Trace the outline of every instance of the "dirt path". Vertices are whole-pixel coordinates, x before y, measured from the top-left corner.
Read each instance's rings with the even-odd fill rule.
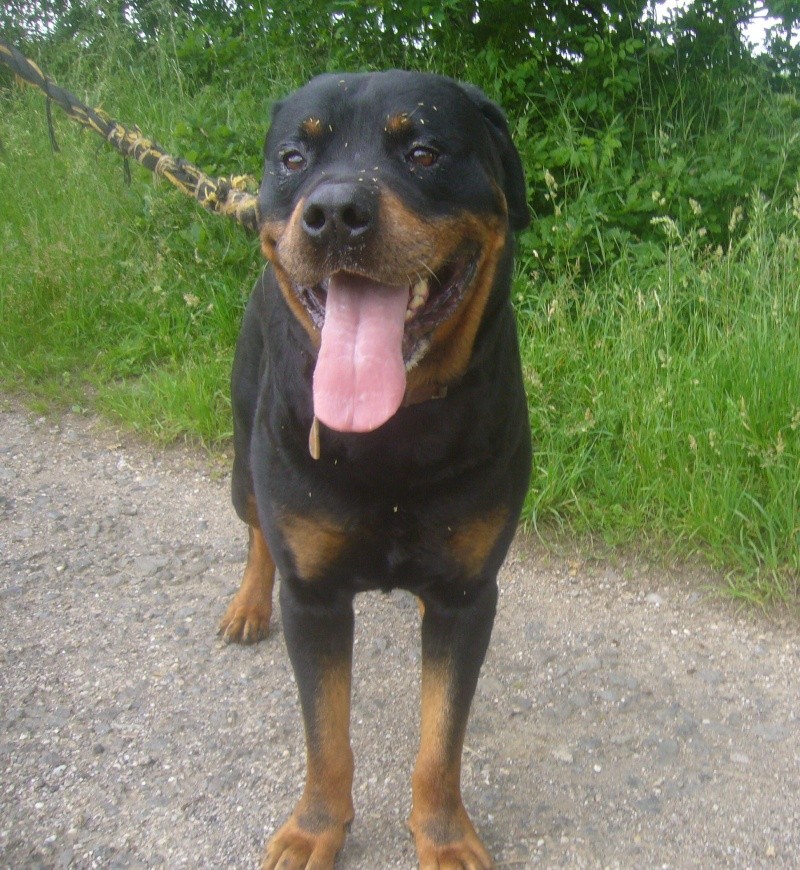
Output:
[[[245,536],[228,503],[228,477],[195,453],[144,446],[78,416],[39,420],[6,402],[0,419],[0,867],[256,867],[265,838],[298,798],[304,762],[298,709],[277,611],[271,639],[253,648],[224,647],[215,636],[216,624],[239,580]],[[797,623],[768,621],[705,594],[704,578],[648,569],[635,562],[613,565],[547,558],[518,542],[503,572],[499,618],[474,705],[464,762],[464,798],[499,867],[795,867],[800,865],[800,642]],[[415,751],[419,659],[416,605],[402,594],[358,598],[353,740],[356,757],[356,822],[337,866],[344,868],[414,867],[413,846],[403,824],[409,808],[408,779]]]

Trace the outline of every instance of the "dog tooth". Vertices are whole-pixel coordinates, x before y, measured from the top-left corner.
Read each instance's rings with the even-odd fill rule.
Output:
[[[408,322],[415,317],[419,309],[423,307],[427,301],[429,294],[429,288],[427,280],[421,279],[409,289],[409,299],[405,315],[405,322]]]
[[[429,292],[428,283],[426,279],[422,279],[413,286],[411,293],[412,298],[420,298],[427,299]]]

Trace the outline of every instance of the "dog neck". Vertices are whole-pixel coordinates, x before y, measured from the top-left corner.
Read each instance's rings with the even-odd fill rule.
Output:
[[[448,390],[448,386],[435,383],[430,384],[421,384],[411,388],[407,389],[402,404],[406,407],[425,402],[431,400],[444,398],[447,394]]]
[[[430,400],[441,399],[447,395],[448,387],[433,383],[435,384],[423,384],[406,391],[403,402],[403,407],[407,407],[425,402]],[[309,434],[309,453],[313,459],[318,460],[321,454],[320,443],[319,422],[315,415]]]

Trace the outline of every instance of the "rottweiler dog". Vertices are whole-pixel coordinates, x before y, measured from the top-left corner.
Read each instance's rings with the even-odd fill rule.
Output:
[[[421,867],[486,868],[493,865],[463,806],[460,785],[462,747],[469,709],[490,637],[498,596],[496,576],[515,532],[530,473],[530,434],[510,290],[515,232],[529,223],[522,166],[502,111],[476,88],[430,74],[391,72],[320,76],[274,106],[259,197],[261,246],[269,264],[255,286],[244,316],[232,374],[235,454],[232,485],[234,506],[249,528],[249,554],[241,586],[220,624],[227,640],[249,643],[267,634],[276,566],[284,634],[299,691],[307,749],[306,787],[293,813],[268,843],[263,868],[331,868],[353,817],[353,758],[349,737],[354,596],[363,590],[404,588],[419,598],[422,615],[421,739],[413,776],[410,821]]]

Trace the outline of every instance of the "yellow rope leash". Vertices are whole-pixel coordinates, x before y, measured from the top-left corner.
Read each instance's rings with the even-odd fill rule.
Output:
[[[18,78],[42,91],[50,101],[54,102],[72,119],[101,136],[125,157],[131,157],[156,175],[166,179],[184,193],[192,197],[204,208],[214,213],[231,217],[248,230],[254,232],[258,229],[257,197],[247,190],[248,176],[210,177],[195,165],[170,155],[156,143],[144,136],[137,126],[126,126],[109,116],[102,109],[88,107],[69,92],[55,84],[38,66],[5,41],[0,38],[0,62],[10,68]],[[57,147],[51,128],[51,142]]]

